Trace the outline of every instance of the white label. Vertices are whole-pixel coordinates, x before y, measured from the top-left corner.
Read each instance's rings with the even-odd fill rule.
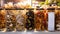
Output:
[[[54,31],[55,30],[54,26],[55,28],[55,13],[53,12],[48,12],[48,31]]]

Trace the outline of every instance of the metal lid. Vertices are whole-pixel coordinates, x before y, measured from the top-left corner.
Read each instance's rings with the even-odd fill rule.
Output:
[[[60,10],[60,8],[55,9],[58,10]]]
[[[47,8],[47,10],[55,10],[55,8]]]
[[[38,8],[35,10],[44,10],[44,8]]]

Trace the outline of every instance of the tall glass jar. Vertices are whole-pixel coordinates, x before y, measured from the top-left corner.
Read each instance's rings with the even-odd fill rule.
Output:
[[[0,10],[0,31],[1,31],[5,32],[6,30],[6,11],[4,10]]]
[[[42,8],[38,9],[36,9],[35,16],[35,27],[37,31],[42,31],[47,30],[48,27],[46,26],[48,26],[47,21],[47,15],[46,10],[45,10]]]
[[[60,31],[60,8],[57,8],[55,12],[55,29],[58,31]]]
[[[16,25],[16,30],[19,31],[24,31],[25,29],[25,21],[26,23],[25,14],[22,12],[25,12],[25,10],[18,10],[17,9],[18,13],[16,17],[17,22]]]
[[[30,31],[34,30],[34,14],[33,10],[28,9],[26,13],[26,21],[25,26],[28,31]]]
[[[55,31],[55,8],[47,8],[48,12],[48,31]]]
[[[14,10],[6,10],[7,12],[7,17],[6,15],[7,19],[7,23],[6,28],[7,26],[7,31],[15,31],[16,27],[16,22],[17,24],[16,18],[16,14],[15,16],[14,11],[17,12]]]

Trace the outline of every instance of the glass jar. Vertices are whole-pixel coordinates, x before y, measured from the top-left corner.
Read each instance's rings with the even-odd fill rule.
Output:
[[[48,31],[55,31],[55,8],[47,8],[48,12]]]
[[[34,12],[35,11],[28,9],[26,13],[26,21],[25,26],[28,31],[33,31],[34,29]]]
[[[16,17],[17,22],[16,25],[16,30],[19,31],[24,31],[25,29],[25,21],[26,23],[25,14],[22,12],[25,12],[25,10],[16,10],[19,12]]]
[[[7,26],[7,31],[15,31],[16,27],[16,22],[17,24],[16,18],[16,14],[15,16],[14,11],[17,12],[14,10],[6,10],[7,12],[7,17],[6,15],[7,19],[7,23],[6,28]]]
[[[1,31],[5,32],[6,30],[6,11],[4,10],[0,10],[0,31]]]
[[[60,8],[57,8],[55,12],[55,29],[58,31],[60,31]]]
[[[38,9],[36,9],[35,18],[35,27],[37,31],[42,31],[47,30],[48,27],[46,26],[48,26],[47,21],[47,15],[46,10],[45,10],[42,8]]]

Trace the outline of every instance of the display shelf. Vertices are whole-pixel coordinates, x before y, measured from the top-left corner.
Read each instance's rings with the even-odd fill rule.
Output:
[[[60,34],[60,32],[0,32],[0,34]]]
[[[25,10],[23,9],[30,10],[35,10],[33,9],[40,10],[44,10],[44,8],[0,8],[0,10],[4,10],[2,9],[9,10]],[[47,8],[47,10],[55,10],[55,8]],[[56,10],[60,10],[60,8],[56,8]]]
[[[0,10],[4,10],[2,9],[9,10],[25,10],[23,9],[30,10],[35,10],[33,9],[40,10],[44,10],[44,8],[0,8]],[[47,8],[47,10],[55,10],[55,8]]]

